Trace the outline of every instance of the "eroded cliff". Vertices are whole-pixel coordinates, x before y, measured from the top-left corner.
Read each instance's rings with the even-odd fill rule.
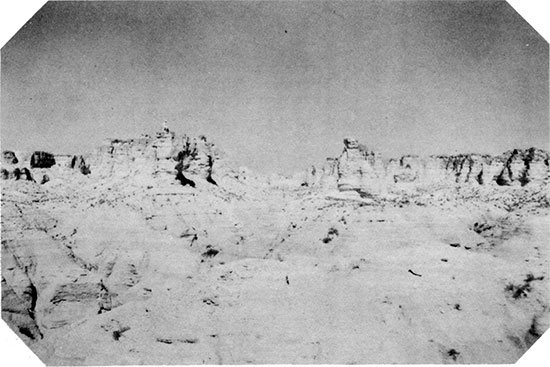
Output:
[[[549,152],[536,148],[522,149],[515,149],[496,156],[474,154],[444,155],[424,157],[407,155],[397,159],[384,159],[378,154],[369,150],[355,139],[348,138],[344,140],[344,150],[338,158],[328,160],[323,169],[307,171],[306,184],[315,186],[324,183],[337,188],[341,191],[356,191],[364,195],[376,195],[385,193],[389,190],[410,187],[420,187],[432,185],[452,185],[461,184],[511,186],[523,186],[529,184],[547,184],[549,175]]]

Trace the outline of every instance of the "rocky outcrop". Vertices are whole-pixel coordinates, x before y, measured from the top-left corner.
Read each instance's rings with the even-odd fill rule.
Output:
[[[20,179],[32,181],[32,176],[30,172],[27,168],[20,168],[18,165],[19,161],[14,152],[10,151],[2,151],[2,167],[0,171],[0,175],[1,179],[5,180],[9,179],[20,180]]]
[[[15,169],[11,170],[4,168],[1,169],[0,177],[4,180],[13,179],[13,180],[34,181],[34,180],[30,171],[26,168],[22,168],[16,167]]]
[[[407,155],[402,157],[398,160],[390,159],[388,166],[388,170],[394,183],[408,183],[413,182],[418,180],[421,171],[423,167],[423,163],[418,156]]]
[[[32,283],[28,282],[26,287],[20,297],[11,286],[7,284],[3,276],[1,281],[2,301],[2,317],[7,324],[11,326],[18,335],[23,336],[31,340],[41,339],[43,336],[35,320],[34,311],[37,297],[36,290]]]
[[[91,173],[90,167],[86,163],[83,157],[80,155],[76,156],[75,154],[71,160],[69,167],[73,169],[78,169],[82,174],[87,175]]]
[[[175,169],[179,172],[187,172],[194,175],[200,176],[212,184],[216,184],[212,177],[213,166],[215,159],[215,154],[213,150],[213,144],[209,143],[204,136],[201,136],[197,139],[190,139],[189,137],[185,137],[182,141],[181,149],[177,153],[176,159],[178,162]]]
[[[16,180],[34,181],[34,180],[30,171],[25,167],[21,169],[19,168],[15,168],[15,170],[13,172],[13,178]]]
[[[380,156],[371,151],[368,151],[366,147],[353,138],[346,138],[344,141],[344,151],[337,161],[337,186],[340,191],[356,191],[361,194],[372,193],[379,193],[383,190],[383,186],[385,177],[385,170]]]
[[[541,182],[548,178],[549,155],[548,152],[535,148],[531,148],[526,150],[520,150],[516,149],[510,152],[505,153],[506,160],[504,166],[499,174],[496,178],[497,185],[519,185],[523,186],[531,182]]]
[[[162,131],[156,134],[156,140],[154,140],[152,146],[155,150],[157,159],[168,159],[172,158],[175,152],[175,134],[169,130],[165,124]]]
[[[306,181],[308,185],[317,186],[323,182],[335,185],[341,191],[356,191],[363,195],[383,193],[386,189],[394,187],[398,188],[413,185],[448,184],[491,185],[510,186],[523,186],[530,183],[544,183],[548,181],[549,167],[549,152],[534,148],[522,150],[517,149],[495,156],[475,154],[443,155],[424,157],[409,155],[396,159],[385,160],[378,154],[369,150],[355,139],[347,137],[344,141],[344,149],[339,158],[329,159],[322,170],[311,169],[306,172]]]
[[[532,182],[544,183],[548,178],[549,169],[548,162],[549,155],[547,151],[535,148],[523,149],[525,150],[517,149],[506,152],[500,155],[496,156],[472,154],[468,154],[453,156],[441,156],[434,158],[445,162],[445,170],[444,172],[447,177],[454,178],[455,183],[496,184],[501,186],[508,185],[523,186]]]
[[[1,258],[2,266],[2,282],[1,286],[2,294],[2,318],[20,335],[33,340],[42,338],[42,334],[35,320],[35,315],[38,297],[38,292],[37,288],[31,279],[30,275],[35,269],[33,261],[16,250],[11,246],[12,242],[8,239],[5,239],[6,233],[6,224],[9,227],[4,213],[2,213],[2,254]],[[9,206],[3,205],[2,209],[10,210]]]
[[[55,158],[53,154],[47,152],[39,151],[35,151],[32,155],[30,161],[30,167],[33,168],[49,168],[56,164]]]
[[[176,175],[176,179],[184,186],[190,185],[188,186],[194,187],[196,186],[195,182],[185,177],[185,176],[181,170],[178,170]]]
[[[150,136],[145,135],[139,138],[123,140],[119,139],[106,139],[98,149],[94,158],[99,159],[99,163],[103,163],[103,161],[108,161],[111,163],[126,163],[141,159],[156,159],[156,155],[152,145],[153,140]]]
[[[101,174],[110,175],[114,171],[126,170],[131,171],[136,162],[139,166],[139,170],[142,174],[145,170],[150,174],[167,174],[180,181],[190,185],[193,180],[185,176],[197,176],[212,184],[216,184],[213,175],[214,166],[219,157],[219,153],[212,144],[203,136],[195,138],[184,135],[179,137],[165,126],[163,130],[157,133],[154,138],[144,134],[141,138],[125,140],[115,139],[106,140],[91,159],[91,165]]]
[[[16,164],[19,162],[14,152],[12,151],[3,151],[2,154],[2,163],[7,164]]]

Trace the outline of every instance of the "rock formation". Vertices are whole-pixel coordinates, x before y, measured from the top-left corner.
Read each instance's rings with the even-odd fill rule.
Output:
[[[187,178],[186,178],[181,169],[178,169],[177,171],[176,178],[183,186],[190,185],[188,186],[194,187],[196,186],[195,182]]]
[[[344,149],[342,155],[338,158],[337,169],[338,178],[337,183],[339,191],[348,191],[353,190],[358,192],[363,195],[370,193],[380,193],[383,188],[385,171],[380,157],[373,152],[369,152],[365,146],[360,144],[356,139],[350,138],[344,139]]]
[[[179,172],[187,172],[191,174],[199,176],[211,183],[215,183],[212,178],[213,167],[215,159],[215,154],[213,151],[213,145],[203,136],[201,136],[197,139],[191,139],[188,137],[184,137],[181,144],[179,147],[176,158],[177,162],[176,169]]]
[[[42,335],[34,317],[34,307],[36,303],[36,290],[30,282],[27,288],[22,292],[21,296],[17,295],[15,291],[8,285],[3,277],[1,283],[2,297],[2,317],[6,323],[12,327],[17,333],[26,337],[32,340],[41,339]]]
[[[69,167],[73,169],[78,169],[82,174],[87,175],[91,173],[90,167],[86,163],[83,157],[80,155],[76,156],[75,154],[71,160]]]
[[[549,152],[534,148],[522,150],[516,149],[496,156],[473,154],[462,154],[458,155],[421,157],[408,155],[397,159],[384,160],[380,155],[368,150],[355,139],[347,138],[344,141],[344,149],[340,157],[328,160],[329,164],[321,170],[308,170],[306,181],[309,185],[317,186],[321,182],[331,182],[332,187],[336,181],[336,187],[341,191],[356,191],[363,195],[384,193],[387,189],[411,186],[423,186],[437,184],[451,185],[458,184],[513,186],[521,186],[531,183],[543,183],[547,181],[549,176]]]
[[[10,151],[3,151],[2,154],[2,163],[7,164],[17,164],[18,162],[18,160],[14,152]]]
[[[13,174],[15,180],[20,180],[20,179],[28,181],[34,181],[34,180],[30,171],[25,167],[21,169],[17,168],[14,169]]]
[[[523,186],[531,182],[542,182],[548,178],[549,155],[548,152],[534,148],[523,150],[516,149],[512,151],[503,154],[502,160],[505,160],[502,169],[495,180],[498,185],[519,185]]]
[[[56,162],[53,154],[47,152],[39,151],[35,151],[32,155],[30,161],[30,167],[33,168],[49,168],[56,164]]]
[[[185,178],[189,181],[182,181],[182,175],[200,178],[211,184],[217,184],[213,177],[215,163],[219,158],[219,151],[203,136],[192,138],[186,135],[178,136],[165,126],[162,131],[158,132],[154,138],[144,135],[137,139],[122,140],[118,139],[107,140],[90,159],[91,170],[96,171],[96,166],[100,175],[108,175],[115,170],[132,170],[132,167],[138,167],[142,171],[146,171],[150,174],[158,173],[171,175],[173,179],[177,179],[188,184],[194,179]]]
[[[165,122],[162,130],[156,134],[156,140],[154,140],[152,146],[155,150],[157,160],[158,159],[167,159],[172,158],[175,152],[175,133],[169,130]]]

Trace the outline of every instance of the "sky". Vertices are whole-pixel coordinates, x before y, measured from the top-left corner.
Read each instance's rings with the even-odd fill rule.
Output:
[[[342,153],[344,137],[354,137],[371,149],[389,158],[409,154],[499,153],[516,148],[538,147],[549,150],[549,82],[548,43],[504,1],[474,1],[206,2],[49,2],[1,49],[0,132],[2,149],[23,150],[44,150],[60,153],[83,153],[91,151],[106,138],[131,138],[159,130],[164,120],[177,134],[206,135],[238,166],[246,166],[260,172],[294,173]]]

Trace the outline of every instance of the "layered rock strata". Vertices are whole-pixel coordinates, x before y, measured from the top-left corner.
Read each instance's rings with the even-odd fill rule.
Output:
[[[496,156],[475,154],[443,155],[424,157],[409,155],[396,159],[385,160],[378,154],[369,150],[355,139],[348,138],[344,140],[344,149],[341,155],[337,158],[327,160],[327,164],[321,170],[311,169],[306,173],[306,184],[314,186],[320,185],[336,187],[341,191],[356,191],[362,194],[379,194],[392,187],[404,187],[412,185],[451,184],[493,185],[506,186],[522,186],[532,183],[547,183],[549,175],[549,152],[537,148],[517,149]]]

